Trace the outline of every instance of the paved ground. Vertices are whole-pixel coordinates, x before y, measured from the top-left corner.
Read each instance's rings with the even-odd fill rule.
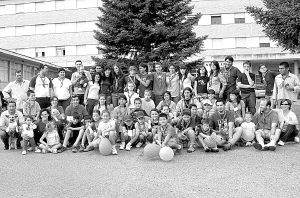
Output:
[[[290,144],[279,148],[274,152],[266,151],[261,153],[253,148],[236,148],[230,152],[210,153],[205,153],[199,150],[191,154],[184,152],[176,157],[170,162],[164,162],[160,160],[147,160],[141,154],[143,149],[135,149],[129,152],[125,151],[120,151],[118,156],[101,156],[97,151],[74,154],[70,151],[60,154],[40,154],[32,153],[22,156],[20,150],[6,151],[0,149],[0,185],[1,197],[86,197],[299,197],[300,191],[300,144]],[[300,108],[296,107],[298,113]],[[1,142],[0,147],[4,147]]]

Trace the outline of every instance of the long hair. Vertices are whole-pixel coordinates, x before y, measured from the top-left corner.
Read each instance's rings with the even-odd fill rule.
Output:
[[[240,104],[241,99],[241,95],[240,95],[239,91],[234,91],[229,94],[235,94],[237,98],[236,97],[237,104]],[[229,97],[229,102],[234,102],[230,99]]]
[[[211,63],[211,64],[215,65],[216,69],[216,77],[219,73],[220,71],[220,66],[218,61],[213,60]],[[214,75],[213,74],[213,70],[210,70],[210,76]]]
[[[112,86],[113,82],[113,73],[112,69],[108,66],[107,65],[104,69],[104,73],[102,77],[102,78],[101,82],[102,81],[108,80]],[[106,70],[110,70],[111,71],[108,77],[106,77],[105,72]]]
[[[204,76],[209,76],[206,74],[208,74],[207,70],[205,66],[201,65],[197,70],[197,72],[198,76],[202,76],[200,74],[200,69],[203,68],[205,69],[205,73]]]
[[[260,70],[262,66],[266,66],[265,67],[267,66],[264,64],[260,64],[258,69],[258,73],[261,81],[263,84],[263,79],[262,72]],[[268,71],[268,70],[267,69],[267,71]]]
[[[95,76],[98,75],[99,75],[99,80],[98,82],[99,86],[102,79],[101,78],[101,74],[97,72],[92,76],[92,81],[93,85],[95,82]]]

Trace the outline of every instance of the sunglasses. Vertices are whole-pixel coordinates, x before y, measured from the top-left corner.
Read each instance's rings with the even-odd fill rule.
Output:
[[[284,103],[280,104],[283,105],[288,105],[290,104]]]

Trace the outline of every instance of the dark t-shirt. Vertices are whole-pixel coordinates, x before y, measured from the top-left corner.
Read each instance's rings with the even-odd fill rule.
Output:
[[[182,119],[180,119],[176,126],[176,128],[180,130],[181,131],[186,129],[190,127],[192,127],[194,130],[195,126],[196,126],[195,121],[194,119],[190,119],[190,121],[188,122],[186,122]]]
[[[222,70],[222,73],[226,79],[227,83],[225,91],[229,94],[231,92],[235,90],[236,90],[236,81],[241,74],[240,70],[237,68],[233,66],[228,70],[225,69],[223,72]]]
[[[238,82],[240,82],[245,85],[249,85],[249,82],[247,77],[245,73],[242,73],[241,76],[238,77]],[[248,94],[252,92],[255,92],[255,89],[253,88],[240,88],[241,92],[241,94]],[[255,82],[255,75],[253,73],[249,73],[251,79]]]
[[[100,86],[100,93],[103,94],[111,94],[112,90],[113,80],[109,78],[105,78],[101,81]]]
[[[72,122],[70,125],[70,127],[75,128],[81,127],[83,125],[81,124],[83,123],[79,122],[75,124]],[[75,131],[79,131],[79,129],[75,129],[77,130],[73,130]]]
[[[226,110],[224,114],[219,114],[219,112],[215,112],[211,117],[210,120],[210,124],[209,124],[212,129],[218,131],[221,129],[227,128],[229,122],[234,122],[234,113]]]
[[[123,122],[122,127],[125,127],[126,130],[131,130],[135,129],[135,125],[133,121],[132,124],[128,126],[128,125],[124,123]]]
[[[197,87],[196,87],[198,95],[200,93],[207,93],[207,84],[209,81],[209,77],[207,76],[197,76],[195,80],[197,83]]]
[[[149,74],[146,73],[145,75],[139,74],[139,78],[140,77],[142,81],[147,82],[145,81],[150,80],[150,85],[149,83],[148,87],[146,87],[141,83],[139,83],[138,87],[139,91],[139,95],[142,99],[144,96],[144,91],[147,89],[152,90],[153,79],[153,75]]]

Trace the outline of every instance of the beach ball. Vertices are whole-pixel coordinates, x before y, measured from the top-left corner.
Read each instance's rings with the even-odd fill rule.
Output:
[[[161,147],[159,145],[155,144],[149,144],[145,146],[144,151],[144,156],[148,158],[154,158],[159,156],[159,154]]]
[[[106,138],[102,139],[99,145],[99,150],[102,155],[106,156],[111,154],[112,148],[111,142]]]
[[[248,142],[252,141],[253,139],[254,141],[255,135],[255,134],[251,132],[248,132],[248,133],[244,131],[243,130],[242,136],[241,136],[243,140],[247,141]]]
[[[163,147],[162,149],[161,147],[159,154],[160,158],[164,161],[169,161],[173,159],[174,155],[174,151],[169,147]]]
[[[210,148],[215,148],[217,145],[216,140],[210,137],[208,137],[204,139],[203,140],[207,147],[208,146]]]

